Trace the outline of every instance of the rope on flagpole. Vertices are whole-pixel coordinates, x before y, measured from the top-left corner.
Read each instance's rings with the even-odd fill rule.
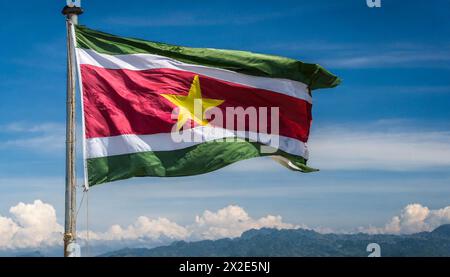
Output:
[[[85,213],[86,211],[85,218],[86,232],[85,243],[85,247],[86,251],[85,252],[85,256],[88,257],[89,255],[89,242],[90,238],[89,231],[90,233],[89,226],[89,190],[85,188],[83,191],[83,194],[76,212],[76,217],[78,220],[78,216],[80,211],[82,207],[84,202],[86,201],[85,208]]]
[[[78,217],[78,215],[80,211],[82,205],[84,201],[85,196],[85,192],[83,192],[82,199],[80,201],[79,205],[77,209],[76,216],[77,219]]]
[[[85,218],[86,233],[85,242],[85,247],[86,251],[85,252],[85,256],[88,257],[89,255],[89,242],[90,238],[89,231],[90,233],[89,226],[89,190],[83,185],[84,188],[82,197],[78,206],[76,214],[76,218],[78,219],[79,212],[80,212],[84,202],[86,202],[85,207],[85,213],[86,211]]]
[[[86,253],[85,257],[89,257],[89,236],[90,229],[89,228],[89,188],[88,190],[85,186],[84,194],[86,194],[86,239],[85,243]]]

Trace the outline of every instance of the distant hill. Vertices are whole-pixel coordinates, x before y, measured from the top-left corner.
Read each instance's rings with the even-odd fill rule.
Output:
[[[17,255],[16,257],[46,257],[39,251],[31,251],[33,252],[28,252],[22,253]]]
[[[376,242],[381,246],[381,256],[450,256],[450,225],[443,225],[431,232],[425,232],[409,235],[372,235],[360,233],[356,234],[321,234],[314,231],[302,229],[290,230],[263,229],[246,231],[239,238],[231,239],[207,240],[192,242],[177,241],[167,246],[163,246],[150,249],[144,248],[126,248],[116,251],[106,253],[100,256],[107,257],[152,257],[161,256],[165,257],[188,256],[303,256],[367,256],[366,248],[369,243]]]

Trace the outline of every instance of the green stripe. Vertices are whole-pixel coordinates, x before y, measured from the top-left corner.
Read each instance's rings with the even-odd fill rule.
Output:
[[[76,26],[76,33],[77,47],[94,50],[100,53],[109,54],[127,54],[148,53],[167,57],[187,63],[225,69],[245,74],[257,76],[288,79],[301,82],[308,85],[311,89],[328,88],[335,87],[340,83],[340,79],[319,65],[306,63],[292,59],[283,57],[240,51],[203,48],[194,48],[171,45],[162,43],[154,42],[131,38],[127,38],[116,36],[87,28],[82,26]]]
[[[170,177],[196,175],[210,172],[221,168],[238,161],[251,158],[272,155],[279,155],[287,158],[301,169],[302,172],[311,172],[316,170],[306,166],[306,160],[301,157],[288,154],[282,151],[270,154],[261,154],[259,150],[261,144],[240,140],[235,142],[219,141],[208,142],[180,150],[170,151],[145,152],[88,159],[87,162],[89,182],[90,186],[133,177],[155,176],[162,177]]]

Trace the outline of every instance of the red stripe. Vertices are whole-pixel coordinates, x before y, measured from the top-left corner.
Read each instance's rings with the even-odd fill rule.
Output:
[[[187,95],[193,79],[196,73],[170,69],[154,69],[138,71],[122,69],[107,69],[90,65],[81,65],[86,132],[86,138],[114,136],[125,134],[138,134],[138,135],[170,132],[176,121],[170,118],[174,105],[159,94],[178,94]],[[279,134],[285,136],[295,138],[307,142],[311,120],[311,104],[303,100],[282,94],[266,90],[254,88],[199,75],[203,97],[225,100],[219,107],[224,111],[226,107],[269,107],[279,107],[280,114]]]

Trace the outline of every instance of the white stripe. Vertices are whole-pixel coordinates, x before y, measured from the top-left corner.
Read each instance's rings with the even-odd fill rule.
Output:
[[[137,135],[133,134],[108,137],[94,138],[87,139],[87,158],[95,158],[118,155],[152,151],[169,151],[181,149],[200,144],[206,142],[224,138],[249,138],[253,140],[294,155],[301,156],[308,160],[308,152],[306,144],[296,139],[283,136],[262,134],[251,132],[235,132],[221,128],[206,126],[198,126],[184,131],[183,136],[188,139],[181,141],[180,138],[174,138],[171,133],[162,133],[147,135]]]
[[[286,79],[262,77],[243,74],[228,70],[217,68],[185,63],[167,57],[150,54],[137,54],[115,55],[102,54],[90,49],[86,49],[76,48],[78,55],[80,64],[86,64],[111,69],[125,69],[134,70],[157,69],[164,68],[188,71],[218,79],[251,87],[268,90],[284,94],[304,100],[312,104],[312,98],[309,94],[307,85],[303,83]]]

